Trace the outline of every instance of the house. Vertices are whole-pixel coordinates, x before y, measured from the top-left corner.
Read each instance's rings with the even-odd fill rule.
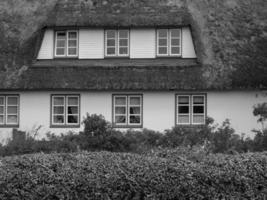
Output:
[[[28,131],[40,126],[43,134],[49,131],[55,133],[76,132],[83,129],[81,122],[86,113],[94,113],[101,114],[117,128],[121,129],[136,128],[146,128],[161,131],[176,126],[197,127],[206,123],[207,116],[214,118],[217,124],[229,118],[236,131],[247,133],[252,129],[258,127],[257,120],[252,113],[254,104],[266,101],[264,90],[257,88],[218,87],[208,83],[209,76],[205,75],[203,61],[199,56],[204,47],[198,34],[198,28],[188,10],[178,5],[166,5],[156,4],[151,1],[89,1],[59,0],[54,9],[42,26],[37,34],[37,39],[34,47],[36,51],[31,64],[18,78],[6,84],[3,81],[0,85],[0,140],[9,137],[13,128]]]

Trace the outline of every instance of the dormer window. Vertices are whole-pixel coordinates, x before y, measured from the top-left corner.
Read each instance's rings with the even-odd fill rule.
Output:
[[[157,29],[157,56],[161,57],[162,56],[181,56],[181,29]]]
[[[105,33],[105,56],[110,57],[117,57],[115,56],[121,57],[125,57],[129,56],[129,30],[125,29],[120,29],[122,30],[106,30]]]
[[[78,32],[76,31],[58,31],[56,32],[55,45],[55,57],[77,57],[78,55]]]

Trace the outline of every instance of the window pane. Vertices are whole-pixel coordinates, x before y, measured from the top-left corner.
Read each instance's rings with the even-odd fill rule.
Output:
[[[128,54],[128,48],[126,47],[127,48],[122,47],[124,48],[119,48],[119,54]]]
[[[197,113],[196,114],[198,113],[200,114],[204,113],[204,106],[194,106],[193,109],[193,113]]]
[[[56,51],[56,55],[65,55],[65,49],[63,48],[57,48]]]
[[[189,106],[179,106],[178,112],[180,113],[178,114],[188,114],[189,112]]]
[[[78,114],[78,107],[76,106],[69,106],[68,109],[68,114]]]
[[[0,105],[4,105],[4,97],[0,97]]]
[[[68,97],[68,105],[78,105],[79,103],[78,97]]]
[[[71,47],[76,47],[77,45],[77,41],[75,40],[69,40],[68,42],[68,46]]]
[[[3,124],[4,122],[4,116],[0,115],[0,124]]]
[[[189,123],[189,116],[188,115],[184,116],[180,116],[179,114],[178,119],[178,123],[180,124]]]
[[[53,110],[54,114],[64,114],[64,107],[60,106],[61,107],[58,106],[56,107],[54,107]]]
[[[167,54],[167,47],[159,47],[159,54]]]
[[[114,55],[115,53],[115,48],[108,48],[107,50],[107,54],[110,55]]]
[[[171,50],[171,54],[180,54],[180,48],[178,47],[172,47]]]
[[[140,124],[141,120],[140,116],[130,116],[130,123],[133,124]]]
[[[179,96],[178,99],[178,103],[181,104],[189,104],[189,97],[187,96]]]
[[[116,97],[115,100],[115,105],[126,105],[126,97]]]
[[[18,103],[18,98],[16,97],[8,97],[8,101],[7,104],[10,105],[17,105]]]
[[[204,97],[202,96],[194,96],[193,99],[193,103],[196,104],[204,104]]]
[[[204,115],[200,115],[202,116],[193,116],[193,123],[195,123],[204,124],[205,122],[205,120]]]
[[[161,37],[167,37],[168,30],[166,29],[161,29],[159,30],[158,31],[158,36]]]
[[[106,30],[107,38],[115,38],[115,31],[113,30],[108,30],[107,32]]]
[[[107,42],[107,46],[113,46],[114,48],[115,44],[115,40],[113,39],[108,39]]]
[[[7,114],[17,114],[17,106],[8,106],[7,109]]]
[[[77,49],[75,48],[69,48],[68,50],[68,54],[71,55],[76,55],[77,53]]]
[[[77,32],[69,32],[68,35],[70,39],[76,39],[77,37]]]
[[[54,100],[54,105],[64,105],[64,97],[55,97],[53,98]]]
[[[63,47],[64,49],[65,45],[65,40],[58,40],[57,43],[57,47]]]
[[[171,34],[171,37],[180,37],[180,29],[174,29],[170,30]]]
[[[157,45],[162,46],[167,46],[167,39],[159,39],[159,44]]]
[[[126,123],[126,117],[124,116],[115,116],[115,123]]]
[[[126,114],[126,108],[124,107],[116,107],[115,110],[115,114]]]
[[[76,115],[72,115],[68,116],[68,123],[73,123],[77,124],[78,122],[78,116]]]
[[[18,122],[17,119],[17,115],[11,115],[7,117],[7,123],[10,124],[14,124]]]
[[[139,97],[130,97],[130,105],[141,105],[141,98]]]
[[[54,123],[58,123],[57,124],[59,123],[62,124],[64,123],[64,116],[62,115],[57,115],[53,117]]]
[[[4,106],[0,106],[0,115],[3,114],[4,114]]]
[[[140,114],[140,107],[130,107],[130,114]]]
[[[128,30],[119,30],[119,38],[128,38]]]
[[[171,45],[176,46],[180,46],[180,40],[178,39],[171,39]]]
[[[66,37],[66,33],[64,32],[60,32],[58,33],[57,34],[57,39],[65,39]]]
[[[126,39],[120,39],[119,44],[121,46],[128,46],[128,40]]]

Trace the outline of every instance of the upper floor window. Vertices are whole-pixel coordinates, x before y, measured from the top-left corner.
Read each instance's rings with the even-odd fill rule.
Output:
[[[157,56],[181,56],[181,29],[158,29],[157,32]]]
[[[125,29],[120,29],[122,30],[106,30],[105,33],[105,56],[110,57],[115,56],[119,56],[123,57],[125,56],[129,56],[129,30]]]
[[[78,56],[78,32],[76,31],[58,31],[56,32],[55,45],[55,56],[58,57],[74,57]]]
[[[79,126],[80,116],[80,104],[79,95],[52,95],[52,111],[51,116],[52,126],[69,126],[74,125]]]
[[[176,122],[177,125],[201,125],[205,124],[206,114],[206,104],[205,95],[188,95],[180,94],[182,95],[177,95],[176,100],[176,107],[177,111]]]
[[[0,126],[17,126],[19,123],[19,96],[17,95],[2,95],[4,96],[0,96]]]

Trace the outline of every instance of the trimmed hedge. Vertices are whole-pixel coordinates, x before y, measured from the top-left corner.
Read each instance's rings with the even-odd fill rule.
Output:
[[[201,160],[196,161],[188,159],[190,152],[186,150],[177,149],[175,150],[164,150],[146,155],[123,153],[99,152],[91,152],[52,154],[36,154],[20,156],[7,157],[0,159],[0,199],[4,200],[7,199],[62,199],[66,200],[71,199],[185,199],[264,199],[267,195],[267,152],[235,155],[212,154],[203,156]],[[194,151],[190,154],[197,154],[200,152]],[[188,152],[185,154],[180,152]]]

